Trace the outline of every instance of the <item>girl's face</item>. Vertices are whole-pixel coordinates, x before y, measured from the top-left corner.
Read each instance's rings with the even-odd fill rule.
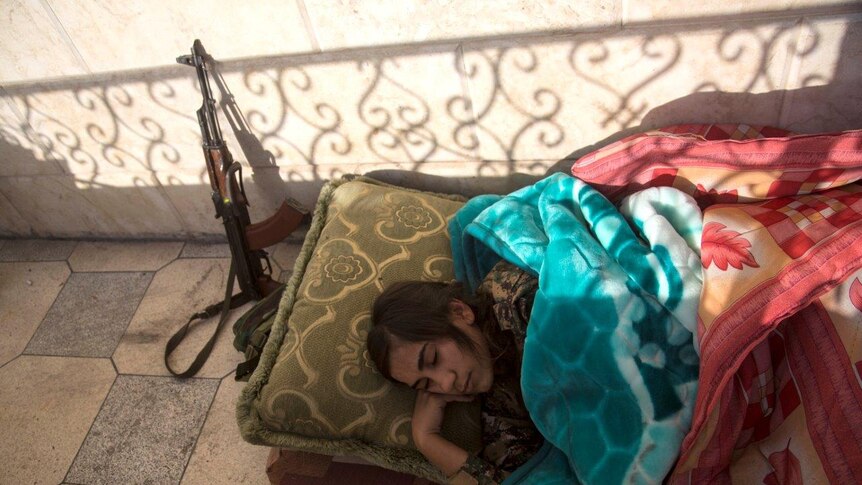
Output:
[[[471,308],[461,301],[455,300],[450,304],[451,324],[456,326],[473,340],[477,348],[477,353],[461,348],[454,340],[448,339],[423,342],[405,342],[392,337],[390,360],[391,375],[396,380],[414,388],[442,394],[459,395],[471,395],[489,391],[493,382],[493,367],[487,340],[476,324],[474,326],[475,316]]]

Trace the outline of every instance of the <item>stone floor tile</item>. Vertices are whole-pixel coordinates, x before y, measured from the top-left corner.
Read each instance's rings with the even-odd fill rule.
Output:
[[[25,348],[51,307],[71,273],[66,262],[19,262],[15,263],[0,263],[0,366],[19,355]]]
[[[230,247],[225,243],[210,243],[188,242],[180,255],[180,258],[231,258]],[[273,254],[282,245],[288,246],[297,244],[295,241],[291,243],[285,242],[266,249],[269,255],[270,260],[273,265],[271,275],[273,279],[284,282],[290,275],[289,269],[292,268],[293,260],[291,259],[287,270],[274,259]]]
[[[226,243],[212,243],[188,242],[183,249],[180,258],[230,258],[231,256],[229,245]]]
[[[167,341],[188,319],[191,315],[222,299],[229,269],[229,261],[225,259],[179,259],[157,272],[134,317],[116,350],[113,359],[121,373],[151,375],[170,375],[163,363],[164,349]],[[242,355],[233,348],[231,326],[233,321],[250,307],[250,303],[234,310],[231,317],[222,330],[209,358],[197,376],[222,378],[232,371],[238,363],[242,362]],[[186,338],[171,356],[172,365],[179,370],[185,370],[214,331],[217,318],[202,322],[198,320],[192,325]],[[238,285],[234,285],[234,292],[238,292]]]
[[[307,235],[308,231],[310,227],[308,221],[295,229],[288,237],[285,241],[292,242],[296,242],[301,245],[305,239]],[[314,205],[311,205],[310,210],[314,210]]]
[[[272,271],[273,279],[278,280],[281,278],[289,278],[297,255],[302,247],[302,240],[295,240],[292,236],[290,239],[265,249],[273,266]],[[225,243],[210,243],[188,242],[180,254],[180,258],[230,258],[230,247]]]
[[[0,369],[0,430],[0,437],[0,483],[23,483],[56,484],[62,481],[110,389],[116,375],[110,360],[30,356],[21,356]]]
[[[22,240],[8,240],[0,249],[0,261],[64,261],[70,256],[78,243],[77,241],[61,240],[24,239]]]
[[[131,272],[127,273],[73,273],[25,350],[27,354],[78,356],[95,357],[110,357],[114,352],[153,276],[150,272]]]
[[[79,272],[120,271],[155,271],[167,264],[178,256],[184,243],[180,242],[81,242],[68,259],[73,271]]]
[[[292,271],[283,271],[278,268],[274,268],[272,278],[277,281],[286,284],[289,280],[292,274]]]
[[[178,483],[188,460],[219,383],[217,380],[203,379],[180,380],[172,378],[120,375],[107,397],[66,477],[66,481],[73,483],[100,484],[135,483]]]
[[[290,274],[293,270],[295,261],[302,247],[302,243],[288,242],[282,242],[271,248],[270,255],[270,260],[284,272]]]
[[[235,413],[237,400],[245,383],[235,381],[232,375],[222,380],[181,483],[185,485],[252,484],[269,484],[265,471],[269,448],[264,446],[253,445],[244,441],[240,435]]]

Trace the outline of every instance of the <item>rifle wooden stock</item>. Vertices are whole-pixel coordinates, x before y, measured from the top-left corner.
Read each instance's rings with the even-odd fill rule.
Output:
[[[283,240],[290,234],[300,225],[307,214],[306,212],[301,211],[285,200],[274,214],[265,220],[247,226],[245,230],[245,235],[250,250],[258,250],[275,244]]]
[[[216,187],[213,189],[218,191],[219,195],[223,198],[228,195],[227,184],[230,183],[232,192],[234,197],[234,203],[247,206],[249,205],[244,193],[239,190],[238,183],[233,177],[228,181],[226,175],[224,168],[230,166],[233,162],[232,156],[226,146],[215,148],[208,148],[208,160],[212,160],[212,164],[207,163],[207,168],[211,175],[211,184],[214,179]]]
[[[221,196],[221,189],[218,185],[218,179],[217,174],[219,171],[216,164],[215,157],[220,155],[218,150],[204,148],[204,153],[207,171],[211,186],[211,188],[214,192],[218,192]]]
[[[273,279],[269,275],[266,275],[258,277],[257,284],[258,289],[263,297],[265,297],[271,294],[275,291],[279,289],[283,284]]]

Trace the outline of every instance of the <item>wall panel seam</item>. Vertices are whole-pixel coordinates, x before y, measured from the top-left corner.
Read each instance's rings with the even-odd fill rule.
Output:
[[[470,113],[470,117],[473,121],[471,129],[472,136],[476,141],[476,146],[471,148],[473,153],[470,158],[475,162],[481,161],[481,138],[479,137],[478,126],[479,121],[476,116],[474,103],[470,80],[467,75],[467,68],[464,53],[463,44],[459,43],[455,50],[455,55],[458,66],[461,90],[469,106]]]
[[[27,234],[22,234],[15,231],[10,227],[8,235],[21,236],[34,236],[36,234],[30,221],[25,218],[21,211],[17,209],[11,197],[9,197],[0,186],[0,195],[9,205],[13,213],[13,217],[17,216],[18,220],[26,226]],[[0,234],[3,234],[4,229],[0,226]]]
[[[296,0],[296,4],[305,27],[306,33],[310,41],[313,50],[317,52],[322,52],[322,50],[312,21],[308,13],[304,0]]]
[[[48,0],[40,0],[41,5],[48,16],[51,22],[54,26],[58,34],[62,37],[64,41],[74,54],[76,58],[86,72],[92,74],[92,70],[82,55],[53,9]]]
[[[799,18],[795,24],[798,32],[793,50],[786,62],[780,86],[781,96],[776,121],[776,126],[783,127],[785,120],[785,115],[788,109],[788,105],[792,100],[792,96],[788,96],[788,91],[789,83],[794,79],[798,79],[801,70],[802,58],[798,53],[802,51],[803,44],[806,34],[804,27],[805,23],[805,18]]]

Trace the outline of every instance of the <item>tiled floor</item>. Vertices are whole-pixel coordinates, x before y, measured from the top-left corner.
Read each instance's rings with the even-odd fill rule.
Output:
[[[229,262],[227,245],[173,242],[119,243],[34,240],[0,240],[0,457],[0,483],[91,484],[153,483],[158,484],[268,484],[264,468],[269,449],[242,442],[234,417],[234,404],[243,384],[235,382],[231,373],[242,356],[232,348],[230,328],[225,328],[206,365],[194,379],[181,380],[170,377],[163,364],[164,342],[192,313],[222,298]],[[298,239],[278,244],[270,254],[276,279],[287,279],[301,243]],[[177,352],[176,367],[184,368],[209,335],[211,324],[192,330],[187,342]]]

